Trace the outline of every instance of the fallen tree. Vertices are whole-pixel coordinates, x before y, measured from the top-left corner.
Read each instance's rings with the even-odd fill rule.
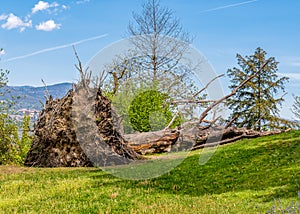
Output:
[[[277,130],[273,131],[260,132],[251,130],[244,128],[229,127],[227,128],[223,127],[207,128],[201,127],[197,128],[196,127],[184,130],[180,130],[176,129],[145,133],[136,133],[123,136],[128,140],[129,145],[138,153],[143,155],[148,154],[152,154],[168,152],[174,151],[189,150],[195,150],[207,147],[211,147],[231,143],[241,139],[254,138],[276,134],[278,134],[286,131]]]
[[[222,145],[234,142],[238,140],[250,138],[254,138],[266,136],[270,135],[279,134],[286,131],[277,130],[273,131],[260,132],[252,130],[247,130],[246,128],[242,128],[230,127],[225,129],[221,128],[212,130],[209,129],[200,131],[195,140],[195,144],[192,149],[193,150],[220,145]]]
[[[151,154],[167,152],[171,152],[172,146],[173,146],[178,142],[179,134],[180,136],[180,131],[176,130],[171,130],[167,131],[163,130],[161,131],[153,132],[141,133],[129,134],[124,136],[128,141],[130,147],[131,147],[138,153],[143,155],[147,154]]]
[[[116,122],[116,118],[110,101],[107,97],[103,96],[101,88],[99,83],[94,84],[98,87],[90,87],[91,79],[91,73],[83,71],[80,61],[75,50],[75,53],[79,63],[76,67],[80,73],[81,77],[81,81],[63,98],[54,100],[50,96],[45,105],[35,126],[33,143],[28,153],[25,161],[25,165],[30,166],[53,167],[84,166],[101,166],[125,164],[134,160],[144,159],[141,155],[184,150],[192,150],[229,143],[245,138],[252,138],[274,134],[281,133],[280,131],[259,132],[242,128],[230,127],[230,121],[225,127],[216,125],[217,117],[211,121],[206,119],[209,112],[214,108],[236,93],[241,87],[255,77],[268,62],[266,62],[258,72],[246,79],[229,94],[217,100],[211,100],[206,102],[210,104],[202,113],[196,122],[191,121],[186,123],[175,129],[169,129],[179,113],[178,111],[164,130],[146,133],[137,133],[123,136]],[[215,80],[224,75],[220,75],[212,80],[202,89],[195,94],[190,100],[177,101],[175,102],[187,104],[191,103],[204,103],[207,101],[193,100],[201,93]],[[203,123],[209,124],[203,127]],[[88,113],[92,111],[92,116]]]
[[[202,112],[197,122],[190,121],[183,124],[180,130],[170,130],[170,127],[175,120],[179,113],[179,111],[176,112],[170,122],[164,130],[156,133],[144,134],[143,133],[137,134],[133,137],[129,137],[130,141],[134,141],[129,144],[139,153],[144,154],[151,154],[159,152],[166,152],[171,151],[171,148],[176,146],[179,150],[186,149],[191,149],[193,150],[211,146],[215,146],[233,142],[245,138],[252,138],[275,134],[281,133],[281,130],[262,132],[255,131],[244,128],[240,128],[230,127],[231,121],[224,126],[215,126],[216,121],[220,118],[216,118],[211,121],[206,120],[208,113],[214,108],[225,101],[229,98],[237,93],[239,89],[260,73],[269,62],[267,60],[256,73],[248,77],[242,83],[232,90],[232,92],[222,97],[218,100],[209,100],[210,105]],[[225,75],[219,75],[206,84],[205,87],[196,93],[188,100],[179,100],[174,103],[185,103],[184,108],[189,104],[194,102],[203,103],[206,101],[202,101],[194,100],[194,98],[208,88],[211,83],[220,77]],[[210,124],[205,126],[201,126],[202,122]],[[173,143],[176,135],[177,142]],[[185,128],[189,126],[193,128]],[[143,139],[149,139],[146,141]]]

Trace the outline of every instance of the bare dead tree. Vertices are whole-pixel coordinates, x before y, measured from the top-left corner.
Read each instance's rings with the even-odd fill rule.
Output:
[[[128,109],[127,102],[123,102],[119,103],[118,98],[122,96],[133,97],[142,90],[155,90],[168,95],[168,99],[166,103],[170,104],[170,99],[175,100],[187,100],[199,89],[195,83],[195,75],[190,65],[183,65],[184,54],[188,50],[191,39],[188,33],[184,31],[179,21],[174,15],[173,11],[165,7],[161,6],[159,0],[148,0],[142,7],[141,14],[133,13],[133,22],[129,23],[128,28],[128,32],[132,37],[131,41],[134,48],[126,53],[122,56],[116,56],[116,60],[111,63],[107,69],[109,76],[105,83],[104,92],[117,98],[115,104],[119,110],[120,115],[127,114],[126,109]],[[186,118],[194,118],[193,109],[199,105],[204,105],[206,102],[191,102],[182,115]],[[174,103],[172,105],[173,109],[179,108],[183,103]],[[194,100],[201,100],[204,98],[199,96]]]
[[[176,101],[179,102],[185,103],[186,104],[182,107],[185,108],[186,108],[188,104],[193,103],[195,97],[196,97],[200,94],[204,92],[209,86],[212,83],[219,78],[224,76],[224,74],[222,74],[218,76],[209,81],[204,87],[193,95],[189,100],[186,100]],[[174,115],[167,127],[166,126],[165,130],[170,128],[171,126],[174,122],[176,118],[177,116],[178,118],[179,111],[177,111]],[[204,100],[200,102],[198,103],[204,103],[206,102]],[[207,100],[209,101],[205,103],[207,103],[208,103],[212,100]]]
[[[44,80],[42,78],[41,80],[45,88],[45,95],[44,96],[46,100],[49,100],[51,96],[49,92],[48,87]]]
[[[167,70],[172,70],[179,62],[183,53],[187,48],[191,40],[189,35],[183,29],[178,19],[174,17],[174,12],[166,7],[161,7],[159,0],[148,0],[142,7],[142,14],[133,13],[133,18],[136,24],[130,23],[128,27],[129,34],[132,36],[139,36],[131,40],[132,42],[137,49],[146,56],[142,65],[146,69],[151,69],[153,73],[153,81],[157,81],[160,70],[166,69],[166,65],[168,65]],[[174,38],[178,40],[172,40],[168,38]]]
[[[82,65],[82,63],[77,52],[74,45],[73,47],[72,45],[74,53],[77,60],[78,64],[75,64],[75,68],[77,69],[80,75],[80,80],[77,86],[79,85],[82,86],[86,89],[92,88],[96,89],[102,87],[104,82],[107,77],[108,73],[104,71],[100,71],[100,74],[95,76],[91,75],[94,73],[88,67],[84,69]]]
[[[72,46],[73,48],[74,53],[77,60],[78,64],[75,64],[75,67],[78,71],[80,75],[80,80],[78,84],[82,86],[83,86],[87,91],[90,87],[92,72],[87,70],[89,69],[88,68],[85,70],[83,69],[81,61],[75,48],[75,46]]]

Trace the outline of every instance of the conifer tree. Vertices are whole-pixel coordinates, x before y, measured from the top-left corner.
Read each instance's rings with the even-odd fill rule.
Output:
[[[292,111],[294,114],[296,118],[300,119],[300,97],[298,96],[294,96],[295,101],[294,102],[293,106],[292,107]]]
[[[281,119],[278,117],[280,104],[284,101],[283,96],[280,97],[280,92],[285,92],[285,84],[288,80],[287,76],[279,78],[277,74],[279,61],[278,63],[274,57],[267,58],[267,53],[261,48],[257,48],[254,54],[250,56],[243,57],[237,53],[237,57],[239,68],[235,67],[228,70],[228,75],[231,79],[230,89],[234,88],[242,82],[249,76],[257,73],[256,77],[243,86],[237,93],[228,100],[228,105],[232,112],[231,117],[234,125],[260,131],[279,128]]]

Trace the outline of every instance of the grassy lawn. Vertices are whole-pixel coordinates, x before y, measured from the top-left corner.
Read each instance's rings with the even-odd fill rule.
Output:
[[[97,168],[58,168],[54,169],[15,167],[11,166],[0,166],[0,213],[179,213],[283,213],[284,209],[288,213],[300,213],[300,157],[300,132],[292,132],[250,140],[243,140],[230,145],[220,146],[211,159],[204,165],[199,165],[199,158],[202,150],[192,152],[180,165],[173,170],[157,178],[137,181],[117,178]]]

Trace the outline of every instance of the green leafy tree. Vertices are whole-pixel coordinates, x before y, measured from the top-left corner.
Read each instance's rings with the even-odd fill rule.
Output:
[[[0,164],[6,164],[15,163],[19,162],[18,153],[17,147],[19,139],[18,136],[18,127],[16,123],[10,118],[8,114],[2,113],[0,115]]]
[[[131,125],[134,130],[141,132],[155,131],[160,130],[167,126],[171,119],[173,115],[170,109],[170,106],[166,103],[167,95],[160,92],[156,90],[148,90],[141,93],[137,96],[134,99],[131,103],[129,109],[129,117]],[[174,126],[178,125],[180,122],[179,118],[173,125]]]
[[[0,164],[5,164],[10,163],[14,161],[13,155],[16,154],[15,144],[16,146],[18,142],[18,129],[17,125],[13,119],[9,116],[9,113],[11,101],[3,99],[1,99],[0,102]],[[7,76],[9,72],[10,71],[0,69],[0,88],[2,88],[6,86],[8,81]],[[5,90],[2,90],[1,95],[2,97],[5,93]]]
[[[293,106],[292,107],[292,111],[296,118],[300,119],[300,97],[298,96],[294,96],[295,101],[294,102]]]
[[[279,128],[281,121],[278,115],[279,113],[279,106],[284,101],[283,96],[279,98],[276,98],[280,92],[284,92],[285,84],[289,79],[286,77],[279,78],[277,74],[278,68],[278,63],[274,57],[267,58],[267,54],[262,48],[257,48],[254,54],[250,56],[242,57],[239,53],[237,57],[239,68],[234,67],[234,68],[228,70],[228,75],[231,79],[230,89],[234,89],[236,87],[248,77],[252,75],[257,74],[254,78],[242,87],[235,95],[228,99],[228,105],[232,112],[231,116],[233,124],[239,127],[243,127],[260,131]]]
[[[1,99],[8,91],[4,90],[0,90],[3,92],[0,95],[0,164],[23,164],[27,153],[31,144],[31,138],[29,129],[30,123],[30,118],[25,116],[23,120],[22,127],[22,138],[19,137],[19,128],[20,130],[19,122],[15,120],[12,116],[14,112],[12,109],[14,102],[13,98],[8,100],[6,99]],[[10,72],[8,70],[4,71],[0,68],[0,89],[3,89],[7,84],[8,80],[7,76]]]
[[[30,124],[31,120],[30,116],[24,116],[22,123],[22,135],[18,145],[19,157],[20,155],[21,162],[19,163],[24,163],[26,156],[30,148],[32,141],[32,135],[30,135]]]
[[[22,126],[22,137],[19,136],[19,130],[20,130],[18,122],[14,120],[7,114],[0,114],[0,142],[1,140],[0,149],[0,164],[12,164],[23,165],[24,161],[25,161],[26,155],[30,148],[32,142],[32,138],[29,133],[30,133],[29,127],[30,125],[30,116],[24,116],[21,126]]]

